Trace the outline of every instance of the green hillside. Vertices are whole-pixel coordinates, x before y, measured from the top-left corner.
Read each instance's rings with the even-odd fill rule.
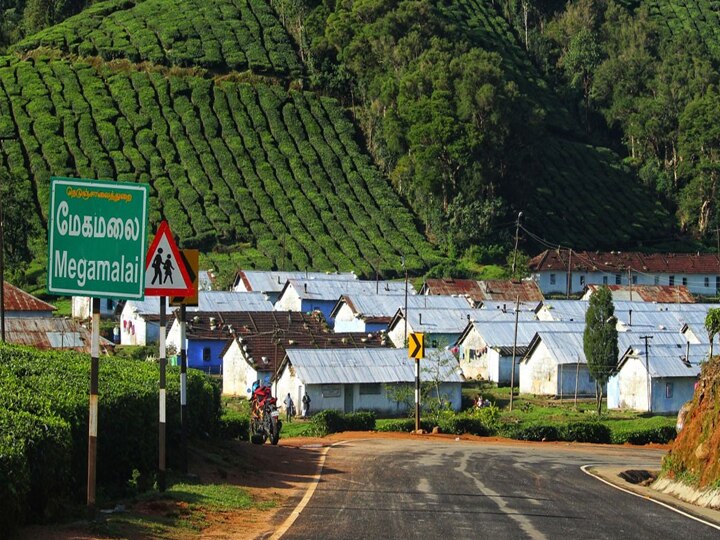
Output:
[[[492,5],[481,0],[456,0],[466,17],[464,21],[474,42],[501,55],[505,69],[518,85],[544,113],[542,141],[535,148],[533,162],[527,167],[526,194],[513,193],[508,196],[523,212],[529,226],[557,244],[580,246],[591,249],[631,246],[644,241],[667,237],[672,227],[672,220],[669,213],[633,175],[614,151],[586,143],[582,128],[568,110],[560,95],[538,71],[507,22]]]
[[[124,58],[134,62],[149,62],[159,65],[203,68],[219,72],[250,70],[255,73],[298,78],[302,72],[302,66],[289,38],[272,9],[265,0],[111,0],[93,5],[78,15],[27,38],[14,47],[19,53],[45,47],[81,56],[98,56],[106,60]]]
[[[642,2],[647,6],[651,15],[658,23],[659,28],[671,39],[676,38],[682,39],[689,34],[695,37],[704,43],[708,53],[720,61],[720,3],[716,0],[646,0]]]
[[[0,58],[0,169],[8,170],[15,185],[13,198],[30,211],[10,217],[16,229],[36,232],[19,236],[38,259],[46,249],[32,237],[44,237],[50,176],[64,176],[144,182],[151,185],[151,226],[166,218],[183,246],[224,253],[210,257],[230,273],[237,267],[354,271],[373,276],[377,268],[387,278],[400,272],[400,257],[405,254],[409,270],[420,272],[437,262],[439,256],[419,232],[413,216],[358,145],[356,131],[339,103],[312,93],[286,89],[286,82],[302,73],[301,64],[271,8],[262,0],[231,0],[209,3],[186,0],[149,0],[142,2],[112,0],[96,4],[79,14],[16,45],[16,55]],[[254,73],[240,76],[236,70],[249,70]]]

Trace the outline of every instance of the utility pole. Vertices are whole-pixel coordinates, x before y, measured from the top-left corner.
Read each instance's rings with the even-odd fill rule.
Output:
[[[568,270],[567,271],[567,286],[566,299],[569,299],[572,291],[572,248],[569,248]]]
[[[628,270],[628,276],[629,294],[629,298],[632,303],[633,299],[632,280],[631,271],[631,267],[628,267],[627,272]]]
[[[519,294],[516,298],[516,310],[515,314],[514,335],[512,354],[511,381],[511,389],[509,409],[511,412],[513,408],[514,388],[514,379],[516,360],[517,335],[518,329],[519,307]]]
[[[520,219],[522,215],[521,210],[518,214],[516,221],[516,226],[515,241],[513,259],[512,268],[511,273],[512,271],[512,278],[515,278],[516,267],[517,251],[518,249],[519,237]]]
[[[648,404],[648,412],[652,412],[651,391],[650,375],[649,366],[649,362],[648,341],[654,337],[650,335],[646,335],[644,336],[640,336],[640,339],[643,339],[645,343],[645,349],[646,371],[647,388]]]
[[[401,264],[405,274],[405,304],[404,308],[405,314],[404,312],[405,318],[405,332],[404,337],[405,343],[408,343],[408,273],[407,268],[405,262],[405,257],[406,256],[402,255],[401,260]]]

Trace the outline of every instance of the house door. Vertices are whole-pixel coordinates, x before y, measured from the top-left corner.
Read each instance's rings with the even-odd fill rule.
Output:
[[[354,385],[350,384],[346,384],[344,387],[344,413],[350,413],[354,412]]]

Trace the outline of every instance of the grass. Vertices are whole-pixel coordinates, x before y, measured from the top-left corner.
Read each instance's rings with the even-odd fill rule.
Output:
[[[72,298],[61,297],[53,300],[47,300],[58,309],[54,313],[55,316],[60,317],[70,317],[72,314]]]
[[[292,422],[287,422],[283,420],[281,433],[281,437],[284,438],[299,437],[308,436],[310,430],[311,424],[307,421],[301,421],[296,419]]]

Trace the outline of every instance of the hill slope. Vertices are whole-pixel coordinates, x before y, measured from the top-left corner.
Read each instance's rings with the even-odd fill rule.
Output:
[[[166,218],[183,246],[231,253],[231,264],[245,267],[355,271],[370,276],[377,268],[388,278],[400,272],[400,257],[405,254],[408,268],[418,273],[436,262],[439,257],[419,232],[412,215],[357,144],[355,130],[337,102],[306,92],[286,90],[287,77],[297,76],[302,68],[277,20],[263,0],[217,2],[203,7],[191,0],[114,0],[102,3],[17,45],[17,56],[0,57],[0,167],[9,170],[17,185],[15,197],[34,210],[16,218],[21,226],[42,236],[45,227],[50,176],[65,176],[146,182],[151,185],[151,224]],[[146,55],[138,43],[163,31],[175,35],[171,48],[162,45],[163,56]],[[268,62],[250,61],[259,32]],[[234,29],[222,45],[218,62],[215,38],[228,24]],[[235,24],[247,18],[249,4],[261,25]],[[74,53],[128,58],[108,62],[97,57],[76,59]],[[236,74],[235,69],[247,68],[272,78]],[[192,42],[203,44],[203,54],[191,56]],[[153,60],[173,67],[133,63],[129,60]],[[193,62],[207,71],[180,68]],[[76,29],[89,41],[73,40]]]

